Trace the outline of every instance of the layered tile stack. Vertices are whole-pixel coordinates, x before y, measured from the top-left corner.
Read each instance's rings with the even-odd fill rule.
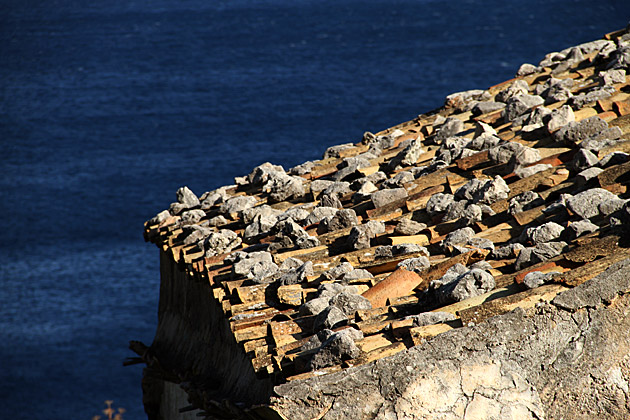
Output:
[[[523,64],[515,78],[485,90],[466,91],[448,96],[442,108],[376,134],[366,133],[361,141],[328,148],[322,160],[304,163],[286,172],[280,167],[264,163],[232,185],[197,196],[184,186],[177,193],[177,202],[145,224],[145,239],[156,244],[190,276],[208,283],[230,324],[233,335],[259,376],[270,376],[275,384],[336,371],[389,356],[451,329],[475,323],[518,307],[529,308],[595,276],[617,261],[630,257],[630,252],[619,233],[630,220],[630,76],[630,35],[624,30],[608,34],[605,38],[547,55],[539,66]]]

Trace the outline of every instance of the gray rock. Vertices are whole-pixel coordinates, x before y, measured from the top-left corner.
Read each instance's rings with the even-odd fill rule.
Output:
[[[552,133],[569,124],[575,122],[575,118],[574,113],[572,109],[569,105],[564,105],[557,109],[553,110],[546,125],[549,132]]]
[[[163,211],[159,213],[151,219],[148,221],[148,225],[154,225],[159,224],[163,222],[171,216],[170,212],[167,210],[163,210]]]
[[[523,63],[519,68],[516,74],[517,77],[529,75],[537,72],[540,71],[540,68],[531,64],[527,63]]]
[[[306,344],[303,345],[300,349],[304,351],[312,350],[320,348],[323,343],[335,333],[333,331],[328,329],[324,329],[310,337]]]
[[[375,251],[375,258],[391,258],[393,255],[392,250],[392,246],[390,245],[385,245],[383,246],[378,246]]]
[[[470,270],[471,269],[475,268],[483,270],[490,272],[489,271],[493,269],[493,266],[487,261],[478,261],[470,266]]]
[[[589,233],[596,232],[599,228],[598,226],[592,223],[588,220],[581,220],[576,222],[570,223],[563,233],[563,238],[569,241],[571,241],[581,236]]]
[[[303,163],[295,166],[289,169],[288,173],[291,175],[305,175],[311,173],[315,165],[316,164],[312,161],[307,161]]]
[[[400,167],[413,166],[424,152],[420,138],[412,140],[401,152],[390,161],[389,167],[392,171]]]
[[[313,324],[313,328],[315,332],[319,331],[323,329],[331,329],[331,330],[344,325],[348,323],[348,318],[343,311],[334,305],[330,305],[325,309],[318,314],[316,316]]]
[[[449,205],[454,202],[454,197],[452,194],[440,193],[436,193],[431,196],[428,201],[426,207],[426,211],[432,216],[442,212],[446,211]]]
[[[394,256],[422,252],[429,256],[428,252],[426,248],[416,244],[410,243],[403,243],[392,246],[392,253]]]
[[[507,199],[510,189],[503,179],[503,178],[497,175],[494,179],[488,180],[478,192],[473,196],[473,201],[477,203],[481,203],[490,205],[497,201]]]
[[[535,244],[539,244],[552,241],[559,238],[564,230],[562,226],[554,222],[548,222],[540,226],[527,228],[523,233],[524,239],[529,241]]]
[[[447,96],[445,100],[445,106],[448,108],[456,108],[461,109],[471,102],[489,100],[491,97],[487,91],[481,90],[475,89],[477,90],[470,90],[459,92],[454,93]]]
[[[455,192],[455,199],[469,201],[473,201],[488,181],[488,180],[473,178],[458,188]]]
[[[491,254],[493,258],[498,260],[505,259],[513,258],[517,257],[521,250],[525,248],[522,244],[518,243],[514,243],[512,244],[506,245],[502,247],[496,248]]]
[[[312,370],[316,370],[341,363],[342,360],[358,358],[361,354],[361,350],[355,345],[355,340],[363,338],[363,334],[353,328],[348,328],[333,334],[322,344],[320,349],[311,359],[308,367]]]
[[[325,279],[332,280],[336,280],[342,278],[345,274],[350,272],[353,270],[353,266],[348,262],[344,262],[322,273],[322,275]]]
[[[439,279],[434,280],[430,282],[430,289],[437,290],[445,285],[449,284],[453,282],[461,275],[469,271],[463,264],[457,263],[448,269],[446,273]]]
[[[330,296],[324,296],[312,299],[305,303],[300,307],[299,314],[304,317],[317,315],[319,314],[329,307]]]
[[[490,251],[493,251],[495,247],[494,248],[494,243],[490,240],[486,238],[471,237],[467,242],[466,244],[469,248],[470,247],[481,249],[486,249]],[[462,253],[467,251],[468,250],[464,249],[463,248]]]
[[[557,273],[553,272],[549,273],[543,273],[539,271],[534,271],[529,273],[524,277],[523,284],[529,289],[533,289],[541,286],[546,283],[549,283]]]
[[[559,255],[566,250],[567,246],[566,242],[560,241],[555,242],[547,242],[538,244],[534,247],[525,248],[520,251],[515,263],[515,268],[517,271],[529,266],[549,259]]]
[[[331,218],[336,215],[338,209],[333,207],[326,207],[320,206],[322,207],[315,207],[312,211],[310,215],[304,220],[305,225],[308,226],[317,223],[321,222],[324,218]]]
[[[608,168],[608,167],[617,165],[625,163],[630,161],[630,154],[618,151],[614,151],[606,155],[598,162],[598,166],[604,169]]]
[[[599,211],[598,207],[603,202],[617,197],[613,193],[601,188],[593,188],[577,194],[567,199],[566,202],[567,206],[571,211],[584,219],[589,219],[598,215]]]
[[[176,195],[178,203],[185,205],[188,208],[199,206],[200,202],[197,196],[186,186],[177,189]]]
[[[208,220],[208,225],[218,227],[229,223],[227,219],[223,216],[222,215],[218,215]]]
[[[618,83],[625,83],[626,77],[626,69],[609,69],[611,70],[603,71],[599,72],[598,75],[604,85],[610,85]]]
[[[347,282],[355,280],[357,280],[373,278],[373,275],[368,271],[364,269],[352,269],[352,270],[346,273],[341,277],[343,281]]]
[[[516,196],[509,201],[508,213],[513,215],[521,212],[538,206],[543,204],[544,202],[538,193],[531,191],[526,191]]]
[[[393,189],[380,190],[371,194],[371,199],[376,209],[377,208],[382,207],[395,201],[406,198],[408,194],[405,188],[395,188]]]
[[[272,283],[275,279],[275,275],[279,271],[278,267],[275,263],[266,261],[262,261],[260,262],[256,262],[252,267],[248,276],[254,283],[261,284]]]
[[[600,214],[607,217],[616,212],[622,209],[625,204],[628,200],[621,199],[615,196],[599,203],[598,210]]]
[[[576,184],[581,187],[587,184],[591,180],[595,178],[605,170],[596,167],[592,167],[584,170],[578,173],[575,178]]]
[[[521,95],[527,94],[529,89],[527,82],[521,79],[515,81],[506,88],[495,95],[495,101],[500,102],[507,103],[509,99]]]
[[[327,148],[323,156],[324,159],[331,158],[339,158],[340,156],[340,152],[348,149],[354,147],[354,143],[344,143],[346,144],[337,145]]]
[[[515,175],[521,179],[526,178],[535,174],[552,168],[552,165],[548,164],[536,164],[536,165],[524,167],[517,167],[514,171]]]
[[[444,249],[447,250],[457,245],[463,245],[467,244],[468,240],[472,238],[475,234],[474,230],[469,227],[465,227],[451,232],[447,235],[445,239],[440,242],[440,246]]]
[[[341,293],[358,294],[358,290],[356,286],[339,283],[324,283],[319,286],[318,291],[318,297],[328,297],[329,299]]]
[[[443,221],[448,221],[455,220],[459,219],[464,216],[464,213],[468,204],[467,200],[460,200],[458,201],[453,201],[447,208],[446,212],[443,217]]]
[[[474,116],[477,116],[485,114],[501,109],[505,108],[506,104],[501,102],[487,101],[479,102],[472,107],[472,112]]]
[[[315,197],[321,193],[336,182],[329,180],[316,179],[318,180],[312,180],[310,187],[311,191]]]
[[[619,48],[611,53],[609,62],[607,67],[610,69],[630,69],[630,45],[624,45]]]
[[[329,232],[338,230],[345,229],[358,225],[359,223],[358,219],[354,210],[350,209],[339,209],[336,213],[331,219],[326,219],[321,222],[321,227],[322,232]]]
[[[599,161],[596,155],[590,151],[583,149],[579,149],[576,154],[572,160],[568,165],[571,170],[578,172],[596,165]]]
[[[397,266],[404,268],[407,270],[412,271],[419,273],[426,269],[430,267],[429,259],[425,256],[421,256],[419,257],[411,258],[403,260],[404,261],[399,262]]]
[[[319,246],[320,246],[320,242],[318,238],[310,235],[305,237],[300,237],[298,238],[294,241],[296,246],[301,249],[305,249],[312,248]]]
[[[273,257],[269,252],[263,251],[256,252],[246,253],[244,252],[239,254],[239,257],[232,267],[232,273],[235,275],[251,278],[254,276],[249,276],[252,267],[258,262],[273,262]]]
[[[212,233],[212,229],[205,227],[196,225],[192,225],[184,228],[184,234],[185,236],[183,242],[185,245],[189,245],[197,243],[203,240],[207,237]]]
[[[180,225],[189,225],[197,223],[206,216],[205,211],[198,209],[194,209],[192,210],[188,210],[181,213]]]
[[[582,93],[578,95],[572,97],[568,99],[567,104],[571,106],[575,109],[581,109],[586,105],[594,102],[600,100],[606,99],[610,97],[614,89],[610,89],[609,85],[605,87],[593,90],[587,93]]]
[[[473,224],[482,220],[483,213],[481,207],[475,204],[469,204],[465,209],[461,217],[461,221],[464,225],[469,226]]]
[[[395,228],[394,233],[398,235],[415,235],[427,228],[426,224],[414,221],[410,219],[401,219],[398,223]]]
[[[289,257],[283,261],[279,267],[279,271],[285,272],[296,269],[300,268],[304,263],[303,261],[297,258],[291,257]]]
[[[425,312],[415,315],[408,317],[414,320],[413,324],[415,328],[418,327],[437,324],[440,323],[444,323],[448,321],[452,321],[457,319],[456,316],[448,312],[441,312]]]
[[[495,288],[496,284],[493,276],[489,273],[483,270],[477,269],[473,269],[461,275],[455,280],[456,284],[449,294],[451,298],[456,301],[461,301],[476,296],[478,296]]]
[[[382,187],[391,189],[396,188],[401,188],[405,184],[413,181],[415,178],[410,171],[401,171],[393,177],[383,182]]]
[[[354,315],[357,310],[368,310],[373,308],[369,300],[362,296],[361,295],[344,292],[340,293],[335,295],[330,299],[329,303],[334,306],[339,307],[346,316],[350,317]]]
[[[277,202],[300,198],[305,195],[305,191],[303,183],[303,178],[289,175],[283,172],[271,172],[268,180],[262,188],[262,191],[269,194],[269,198],[274,202]]]
[[[221,229],[220,231],[211,233],[206,239],[198,243],[199,248],[204,250],[206,258],[228,252],[239,246],[242,242],[240,237],[234,232],[228,229]]]
[[[333,194],[328,194],[324,193],[319,196],[319,206],[332,208],[339,209],[343,208],[343,206],[337,195]]]
[[[555,132],[554,137],[557,141],[563,141],[572,144],[577,144],[599,133],[608,128],[608,124],[598,116],[593,116],[577,122],[571,122],[561,128]]]
[[[516,165],[522,166],[532,164],[541,160],[542,158],[538,149],[531,148],[526,146],[524,146],[514,154],[513,159]]]
[[[572,311],[587,307],[595,308],[603,304],[609,304],[615,298],[630,291],[630,259],[626,259],[612,265],[603,272],[594,278],[572,289],[566,291],[560,294],[553,299],[552,304],[564,309]]]
[[[437,144],[441,144],[447,138],[455,136],[464,130],[464,123],[460,119],[453,117],[449,117],[439,129],[434,137],[433,141]]]
[[[310,215],[310,211],[306,209],[309,207],[293,207],[278,216],[278,222],[284,221],[290,219],[298,223],[303,223],[306,218]]]
[[[313,265],[311,261],[307,261],[295,270],[295,268],[288,271],[281,275],[279,279],[279,284],[284,285],[289,285],[298,284],[306,281],[308,276],[313,276],[314,272],[313,269]]]
[[[506,142],[500,145],[489,149],[489,156],[492,162],[496,164],[505,164],[511,161],[513,156],[524,147],[524,146],[519,143],[515,142]]]
[[[238,214],[244,210],[251,208],[256,204],[257,200],[255,197],[249,196],[237,196],[229,199],[224,203],[220,206],[219,210],[221,214],[225,215],[234,214]]]
[[[537,106],[543,105],[545,101],[542,97],[535,95],[524,94],[515,96],[507,100],[506,107],[504,111],[504,117],[506,121],[513,121],[517,117],[524,114],[529,110]]]

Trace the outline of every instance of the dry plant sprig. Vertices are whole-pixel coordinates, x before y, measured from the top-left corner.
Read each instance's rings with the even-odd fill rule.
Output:
[[[108,407],[102,411],[107,416],[106,420],[123,420],[122,415],[126,410],[120,407],[116,410],[112,408],[113,400],[106,400],[105,403]],[[92,416],[92,420],[100,420],[101,416]]]

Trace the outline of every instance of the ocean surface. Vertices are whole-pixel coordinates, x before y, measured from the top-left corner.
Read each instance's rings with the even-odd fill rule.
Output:
[[[0,419],[89,419],[101,413],[105,399],[127,410],[124,419],[145,419],[141,401],[141,366],[123,367],[129,339],[151,343],[156,324],[159,282],[158,249],[142,240],[142,223],[170,205],[179,186],[187,185],[197,194],[229,183],[265,160],[288,167],[319,157],[329,145],[359,140],[365,130],[375,132],[440,106],[449,92],[487,87],[512,77],[522,62],[537,63],[546,53],[601,37],[604,33],[624,27],[630,18],[630,2],[581,0],[475,1],[392,0],[388,1],[215,0],[153,1],[0,0]]]

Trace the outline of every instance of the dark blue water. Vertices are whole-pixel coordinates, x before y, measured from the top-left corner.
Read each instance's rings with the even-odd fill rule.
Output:
[[[546,52],[588,41],[626,25],[630,15],[629,1],[578,1],[540,0],[527,2],[483,1],[216,1],[143,1],[1,0],[0,11],[0,419],[88,419],[101,412],[103,400],[110,399],[127,410],[125,419],[143,419],[139,366],[122,368],[130,338],[150,343],[155,329],[159,281],[157,249],[142,240],[142,223],[175,200],[175,189],[186,184],[199,194],[227,183],[266,160],[289,167],[320,155],[331,144],[358,140],[365,130],[377,131],[439,106],[447,94],[460,90],[486,87],[511,77],[522,62],[538,62]]]

